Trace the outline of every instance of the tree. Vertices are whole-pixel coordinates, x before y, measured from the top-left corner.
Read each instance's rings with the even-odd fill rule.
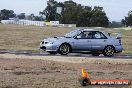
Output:
[[[109,27],[114,28],[123,27],[123,24],[121,22],[111,21],[113,22],[109,22]]]
[[[53,0],[49,0],[47,4],[48,4],[48,5],[44,11],[39,13],[42,14],[46,16],[47,21],[53,21],[57,20],[61,22],[59,23],[68,24],[77,24],[77,26],[81,26],[85,27],[90,26],[90,27],[92,26],[96,27],[94,26],[107,27],[109,25],[109,21],[107,16],[106,15],[105,10],[104,12],[103,7],[99,7],[95,6],[92,10],[92,7],[88,6],[82,6],[81,4],[77,4],[77,3],[71,0],[67,1],[66,1],[63,3],[59,3]],[[62,11],[61,14],[56,13],[57,6],[58,7],[62,7]]]
[[[79,12],[78,16],[77,20],[78,18],[77,22],[77,26],[81,26],[85,27],[90,26],[90,20],[92,16],[91,12],[92,10],[92,8],[88,6],[83,6],[82,9],[80,5],[80,10],[77,11],[79,11],[78,14]]]
[[[79,7],[75,2],[71,1],[65,1],[64,4],[64,11],[62,13],[62,23],[67,24],[76,24],[78,19],[79,10],[80,10],[81,6],[80,7],[80,8]]]
[[[0,11],[0,19],[3,20],[9,20],[7,19],[12,18],[16,16],[16,15],[13,10],[8,10],[4,9]]]
[[[44,21],[44,18],[41,16],[34,16],[34,21]]]
[[[25,17],[25,13],[20,13],[20,14],[16,16],[20,19],[25,19],[26,15]]]
[[[31,14],[28,16],[27,17],[28,20],[37,21],[44,21],[44,17],[42,16],[36,16],[33,14]]]
[[[107,17],[105,12],[103,11],[103,7],[97,7],[95,6],[91,13],[92,13],[91,19],[90,20],[90,24],[91,22],[90,26],[94,26],[95,28],[95,26],[102,27],[107,27],[109,23],[108,17]]]
[[[122,20],[122,24],[124,24],[126,26],[132,26],[132,10],[128,12],[128,16],[125,16],[124,20],[123,18]]]
[[[47,7],[45,8],[46,9],[39,13],[45,15],[46,16],[46,20],[49,21],[55,21],[56,19],[55,20],[56,12],[56,7],[55,9],[57,2],[53,0],[49,0],[48,2],[47,0]]]

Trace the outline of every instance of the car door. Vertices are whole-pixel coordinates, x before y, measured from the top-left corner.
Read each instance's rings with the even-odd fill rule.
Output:
[[[93,36],[91,42],[92,47],[92,51],[96,51],[103,50],[107,44],[107,37],[101,32],[97,31],[93,31],[92,36]]]
[[[74,38],[74,43],[73,50],[78,51],[87,51],[91,50],[91,44],[92,32],[90,31],[84,31],[82,32]]]

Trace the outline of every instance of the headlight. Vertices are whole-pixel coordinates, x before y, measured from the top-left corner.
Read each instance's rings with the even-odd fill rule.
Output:
[[[56,42],[49,41],[51,42],[46,41],[42,41],[41,44],[54,44]]]
[[[49,44],[54,44],[54,42],[49,42]]]
[[[44,41],[40,42],[43,44],[44,44]]]

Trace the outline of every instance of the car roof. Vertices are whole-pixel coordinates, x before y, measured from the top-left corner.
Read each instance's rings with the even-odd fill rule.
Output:
[[[96,31],[93,29],[82,29],[85,31]]]
[[[83,31],[98,31],[103,33],[107,33],[105,31],[94,29],[78,29],[76,30]]]
[[[106,32],[101,30],[91,29],[78,29],[81,31],[98,31],[106,34]]]
[[[78,29],[81,31],[97,31],[99,30],[91,29]]]

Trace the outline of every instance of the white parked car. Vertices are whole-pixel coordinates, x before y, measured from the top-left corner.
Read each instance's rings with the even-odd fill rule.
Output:
[[[40,49],[41,49],[50,53],[51,54],[55,54],[60,53],[62,55],[67,55],[69,53],[79,52],[80,53],[88,52],[95,56],[99,56],[101,54],[105,55],[103,56],[107,56],[109,57],[114,55],[114,53],[117,53],[122,52],[123,49],[121,41],[121,35],[120,33],[115,37],[112,36],[108,33],[101,31],[99,31],[91,29],[76,29],[78,30],[70,31],[72,32],[66,34],[65,36],[61,37],[48,38],[43,40],[40,44]]]

